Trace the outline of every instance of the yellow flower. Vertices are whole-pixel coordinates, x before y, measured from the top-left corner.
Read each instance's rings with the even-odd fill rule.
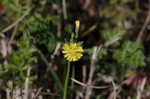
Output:
[[[79,28],[80,26],[80,21],[78,20],[75,21],[76,28]]]
[[[83,48],[81,47],[79,43],[72,42],[70,43],[64,44],[62,54],[63,52],[64,56],[66,59],[67,60],[70,62],[78,61],[83,55],[82,52],[84,52]]]

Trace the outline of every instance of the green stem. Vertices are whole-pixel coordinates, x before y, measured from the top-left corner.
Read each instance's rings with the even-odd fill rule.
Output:
[[[67,99],[67,94],[68,90],[67,92],[68,86],[69,77],[70,69],[70,62],[68,62],[67,70],[67,74],[65,80],[64,90],[64,94],[63,99]]]

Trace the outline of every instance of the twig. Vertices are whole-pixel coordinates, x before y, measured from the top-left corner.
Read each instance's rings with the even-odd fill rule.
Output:
[[[39,88],[37,92],[33,98],[33,99],[37,99],[38,96],[42,90],[42,88]]]
[[[142,82],[139,86],[139,87],[137,91],[137,98],[135,99],[141,99],[141,96],[144,89],[144,87],[146,83],[147,78],[145,78],[147,77],[143,78]]]
[[[0,36],[1,38],[5,38],[5,35],[0,32]]]
[[[77,80],[73,78],[71,78],[72,81],[84,87],[90,87],[96,89],[103,89],[111,87],[109,86],[96,86],[88,85]]]
[[[28,91],[29,87],[29,78],[31,70],[31,67],[28,67],[27,72],[27,76],[25,82],[25,86],[24,84],[25,90],[24,99],[28,99],[28,95],[29,97],[28,93],[29,95],[29,89]]]
[[[99,73],[98,72],[98,77],[95,78],[98,78],[94,80],[93,83],[95,83],[99,81],[104,81],[106,83],[111,83],[114,78],[111,76],[106,75]]]
[[[66,4],[66,0],[62,0],[63,13],[64,18],[66,21],[67,17],[67,11]]]
[[[6,99],[11,99],[11,94],[10,96],[11,92],[11,91],[8,87],[6,90]]]
[[[116,93],[117,89],[115,82],[112,80],[113,90],[113,99],[116,99],[117,97],[117,91]]]
[[[98,46],[100,47],[95,47],[93,51],[93,56],[92,54],[91,61],[90,70],[88,82],[87,84],[90,85],[92,84],[92,80],[95,70],[95,64],[98,53],[97,55],[98,52],[99,54],[101,47],[102,49],[102,45]],[[119,40],[120,40],[120,37],[114,37],[112,40],[108,41],[104,44],[104,47],[107,47]],[[91,87],[87,87],[85,95],[85,99],[90,99],[91,94],[92,90],[92,88]]]
[[[84,37],[90,33],[94,30],[96,29],[97,25],[98,24],[95,24],[93,25],[86,31],[82,33],[81,37]]]
[[[23,20],[29,13],[31,9],[27,10],[29,11],[25,11],[27,12],[23,14],[25,15],[23,15],[13,23],[7,27],[2,30],[1,33],[4,33],[10,30],[11,29]]]
[[[107,47],[111,45],[121,39],[121,37],[115,36],[115,37],[108,41],[104,44],[104,47]]]
[[[101,46],[97,47],[95,47],[93,51],[93,56],[92,54],[91,61],[90,70],[88,82],[87,84],[90,85],[92,84],[92,80],[95,70],[95,65],[96,59],[98,54],[96,53],[99,53]],[[85,99],[90,99],[91,94],[92,90],[92,88],[88,86],[87,86],[85,94]]]
[[[52,59],[54,59],[55,55],[57,55],[61,47],[61,43],[59,42],[57,42],[55,49],[52,55],[51,56]]]
[[[88,8],[91,3],[91,0],[85,0],[84,3],[84,4],[83,8],[86,9]]]
[[[143,26],[140,31],[138,36],[137,39],[138,42],[141,42],[143,35],[144,31],[149,23],[150,21],[150,7],[148,13],[148,14],[146,18]]]
[[[8,50],[7,45],[7,40],[6,39],[2,39],[0,43],[1,47],[1,51],[0,51],[2,56],[5,58],[7,55]]]
[[[54,59],[57,54],[58,56],[59,51],[61,47],[61,43],[59,42],[57,42],[56,45],[55,49],[52,55],[51,56],[52,59]],[[60,37],[61,35],[61,23],[60,21],[57,25],[57,36]],[[59,18],[60,16],[60,12],[58,8],[57,11]]]
[[[119,94],[121,90],[121,86],[116,84],[115,83],[113,79],[111,80],[113,81],[111,81],[113,89],[111,94],[110,94],[108,99],[118,99],[116,98],[120,95],[117,94]]]

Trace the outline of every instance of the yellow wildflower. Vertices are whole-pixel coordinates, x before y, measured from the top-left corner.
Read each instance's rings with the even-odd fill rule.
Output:
[[[80,26],[80,21],[78,20],[75,21],[76,28],[79,28]]]
[[[78,61],[83,55],[82,52],[84,52],[83,48],[81,47],[79,43],[71,42],[72,43],[64,44],[62,54],[63,52],[64,56],[66,59],[67,60],[70,62]]]

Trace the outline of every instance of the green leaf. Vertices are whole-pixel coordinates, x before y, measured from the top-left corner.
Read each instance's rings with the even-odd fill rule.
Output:
[[[145,57],[142,51],[142,47],[139,43],[135,42],[127,41],[122,45],[122,48],[115,50],[113,54],[114,57],[121,66],[136,67],[144,66],[145,64],[145,60],[144,62]]]

